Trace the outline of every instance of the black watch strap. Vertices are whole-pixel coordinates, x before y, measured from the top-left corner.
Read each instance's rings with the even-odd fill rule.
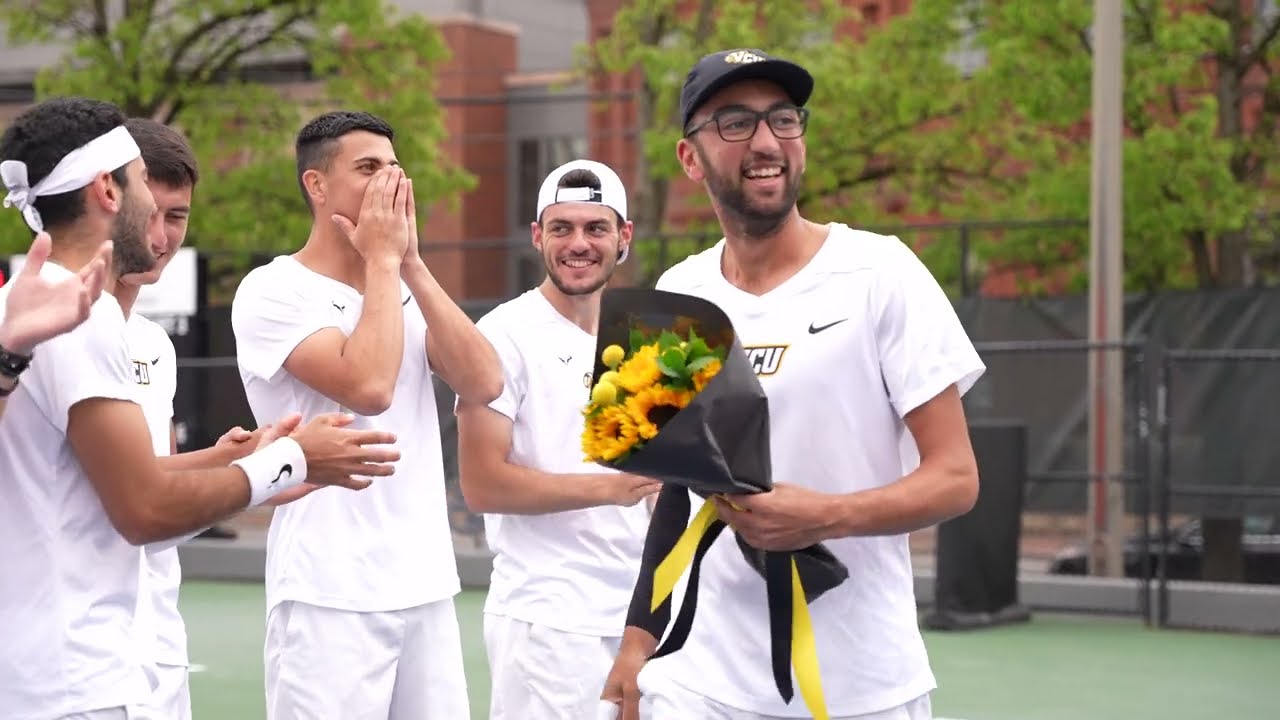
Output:
[[[0,375],[4,375],[12,378],[17,378],[21,373],[27,369],[34,355],[24,355],[9,350],[0,345]]]

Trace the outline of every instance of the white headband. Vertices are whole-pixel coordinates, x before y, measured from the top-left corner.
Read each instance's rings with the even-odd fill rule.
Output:
[[[0,161],[0,178],[9,192],[3,201],[4,207],[17,207],[29,227],[36,232],[43,231],[43,223],[34,205],[36,198],[65,193],[85,187],[102,172],[112,172],[141,156],[140,148],[124,126],[117,127],[67,154],[48,175],[32,188],[29,183],[26,163],[14,160]]]

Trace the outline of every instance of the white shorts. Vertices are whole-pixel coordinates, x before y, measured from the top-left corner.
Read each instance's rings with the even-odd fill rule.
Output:
[[[155,684],[152,695],[146,706],[137,710],[147,717],[163,718],[165,720],[191,720],[192,716],[189,689],[189,671],[187,666],[153,664],[149,669]]]
[[[264,657],[267,720],[465,720],[470,714],[459,628],[452,597],[440,601],[400,611],[378,612],[357,612],[325,608],[297,602],[281,602],[268,614]]]
[[[621,637],[602,637],[568,632],[488,613],[484,617],[484,637],[491,678],[491,700],[489,720],[593,720],[596,716],[605,680],[617,655]]]
[[[647,665],[638,676],[637,682],[641,697],[639,704],[639,720],[687,720],[694,717],[700,720],[797,720],[792,718],[765,715],[732,708],[690,691],[658,672],[646,673]],[[833,717],[832,720],[932,720],[931,697],[926,694],[898,707],[873,713],[854,716]],[[804,703],[798,694],[793,702]]]

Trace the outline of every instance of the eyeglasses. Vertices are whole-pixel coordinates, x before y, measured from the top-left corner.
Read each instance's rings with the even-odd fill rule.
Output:
[[[692,128],[686,133],[686,137],[692,136],[708,125],[714,122],[721,138],[727,142],[744,142],[753,137],[762,119],[766,121],[777,139],[795,139],[803,136],[806,130],[809,113],[807,108],[791,106],[783,106],[764,111],[756,111],[745,108],[729,108],[718,111],[704,122]]]

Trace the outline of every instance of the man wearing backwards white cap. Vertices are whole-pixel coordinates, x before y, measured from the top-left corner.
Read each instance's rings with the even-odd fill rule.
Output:
[[[162,241],[138,146],[123,125],[126,117],[112,104],[79,98],[61,98],[38,104],[16,119],[0,140],[0,174],[8,191],[4,205],[17,207],[33,232],[48,231],[52,250],[39,276],[54,283],[90,264],[107,236],[114,240],[112,265],[105,290],[80,326],[39,346],[35,357],[0,351],[0,368],[21,378],[0,428],[0,555],[5,578],[0,590],[0,702],[6,720],[112,720],[139,717],[125,707],[143,705],[150,692],[132,634],[141,571],[139,544],[163,541],[196,531],[306,481],[361,489],[368,484],[350,477],[392,474],[396,453],[367,446],[394,442],[394,435],[342,429],[346,420],[333,415],[297,429],[297,417],[288,418],[267,433],[265,446],[231,466],[203,471],[164,472],[157,462],[137,393],[121,307],[111,294],[120,275],[148,271],[156,262],[151,245]],[[12,289],[0,289],[1,308]]]
[[[503,393],[491,403],[457,403],[461,486],[470,510],[484,513],[488,542],[495,555],[485,610],[484,634],[492,681],[490,720],[552,720],[595,717],[604,680],[617,652],[638,570],[649,514],[642,501],[660,489],[656,481],[584,463],[579,445],[583,406],[593,368],[601,292],[628,253],[632,231],[623,184],[609,167],[579,159],[557,168],[543,181],[531,230],[533,247],[542,255],[548,275],[541,285],[497,307],[476,323],[502,358],[504,381]]]

